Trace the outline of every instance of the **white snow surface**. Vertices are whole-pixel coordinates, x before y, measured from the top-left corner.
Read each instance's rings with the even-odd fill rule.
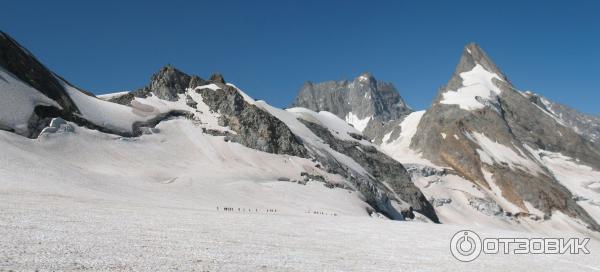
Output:
[[[9,128],[20,134],[26,134],[28,131],[28,122],[34,111],[35,106],[41,105],[50,106],[61,108],[57,103],[22,81],[0,66],[0,127]]]
[[[477,99],[477,98],[485,100],[495,100],[497,96],[501,91],[494,83],[492,79],[502,80],[497,74],[487,71],[484,67],[479,64],[477,64],[471,71],[460,73],[460,75],[463,80],[463,87],[462,87],[455,91],[448,91],[443,94],[443,100],[439,102],[443,104],[458,105],[461,109],[468,110],[478,110],[486,106]]]
[[[360,118],[352,112],[350,112],[345,116],[345,121],[349,124],[350,124],[359,131],[362,132],[366,127],[372,118],[372,116],[369,116],[362,119]]]
[[[351,216],[293,215],[287,214],[220,212],[154,202],[132,203],[126,200],[110,201],[101,198],[75,197],[29,193],[11,193],[0,202],[3,234],[0,241],[5,248],[0,267],[20,271],[41,270],[65,271],[79,270],[104,271],[372,271],[597,271],[600,264],[595,254],[600,248],[597,241],[590,241],[591,255],[482,255],[471,263],[458,262],[449,253],[449,241],[454,233],[463,230],[464,226],[391,221]],[[539,237],[540,235],[492,228],[468,227],[483,237]]]
[[[125,95],[129,93],[129,91],[123,91],[121,92],[107,93],[99,95],[97,95],[97,98],[99,98],[103,100],[108,100],[113,98],[118,97]]]
[[[67,93],[79,109],[81,113],[81,117],[96,125],[108,128],[115,131],[131,133],[133,123],[140,121],[144,121],[155,116],[155,112],[151,110],[142,110],[134,111],[134,108],[102,100],[88,95],[80,91],[74,87],[59,79],[61,82]]]

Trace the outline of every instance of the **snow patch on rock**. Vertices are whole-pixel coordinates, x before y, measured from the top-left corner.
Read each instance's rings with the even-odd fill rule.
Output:
[[[443,94],[443,100],[439,103],[453,105],[458,105],[461,109],[468,110],[477,110],[485,107],[485,104],[480,101],[495,101],[497,96],[502,91],[494,84],[493,79],[502,80],[500,76],[495,73],[487,71],[484,67],[479,64],[477,64],[471,71],[460,73],[460,75],[463,80],[463,87],[462,87],[455,91],[448,91]]]
[[[360,118],[352,112],[350,112],[345,116],[345,121],[350,124],[359,131],[361,132],[365,129],[369,122],[372,118],[372,116],[366,117],[362,119]]]
[[[325,111],[315,112],[311,110],[304,108],[299,107],[296,107],[285,110],[292,113],[301,119],[321,125],[323,127],[328,129],[334,137],[346,141],[360,141],[364,145],[373,145],[369,141],[356,139],[353,135],[362,136],[360,131],[350,125],[331,112]]]
[[[519,169],[536,174],[543,172],[541,168],[533,161],[525,157],[523,152],[516,147],[511,148],[492,140],[483,134],[478,132],[474,132],[468,135],[482,148],[477,150],[482,162],[491,165],[496,164],[503,164],[507,165],[512,169]],[[518,154],[513,148],[518,150]]]
[[[425,112],[424,110],[413,112],[406,116],[400,125],[401,132],[397,139],[390,141],[392,131],[384,136],[380,147],[383,152],[401,163],[416,163],[436,167],[433,163],[428,160],[423,158],[419,153],[410,148],[411,141],[414,135],[416,134],[418,125]]]

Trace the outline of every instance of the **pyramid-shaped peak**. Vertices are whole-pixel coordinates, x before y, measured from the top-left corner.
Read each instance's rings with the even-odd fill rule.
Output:
[[[457,66],[456,71],[457,74],[465,72],[470,71],[478,64],[482,66],[486,70],[493,73],[497,74],[502,79],[506,80],[506,77],[481,47],[477,44],[472,42],[465,46],[460,60]]]
[[[485,53],[483,50],[477,43],[471,42],[464,47],[464,51],[466,51],[466,53],[476,55],[485,55]]]

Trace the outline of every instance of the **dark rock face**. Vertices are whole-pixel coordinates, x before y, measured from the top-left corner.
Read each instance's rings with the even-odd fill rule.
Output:
[[[361,75],[352,81],[331,81],[320,83],[314,83],[308,82],[304,84],[295,100],[291,106],[308,108],[314,111],[328,111],[333,113],[342,119],[346,121],[350,112],[359,119],[371,118],[364,130],[360,128],[365,136],[371,139],[381,138],[382,127],[389,121],[401,119],[412,111],[403,100],[393,85],[389,83],[377,81],[371,74],[367,73]]]
[[[410,207],[402,211],[403,217],[413,218],[412,209],[426,216],[434,222],[439,223],[439,220],[432,205],[428,201],[422,193],[412,182],[408,173],[402,164],[382,153],[378,151],[375,147],[362,145],[357,142],[349,141],[345,141],[335,138],[328,129],[317,124],[301,120],[310,130],[326,142],[333,149],[351,158],[367,170],[372,177],[367,177],[357,178],[358,174],[353,177],[348,175],[348,169],[340,169],[339,164],[333,164],[327,160],[324,160],[324,164],[328,169],[348,178],[353,181],[361,193],[367,197],[367,201],[380,212],[385,214],[389,217],[394,217],[385,205],[387,198],[397,199],[409,203]],[[386,186],[381,183],[389,185],[393,192],[389,192]]]
[[[195,91],[202,95],[203,102],[208,105],[211,111],[221,114],[219,121],[220,125],[227,126],[238,134],[228,136],[231,140],[242,144],[248,147],[266,152],[278,154],[286,154],[301,157],[307,157],[307,152],[301,142],[289,129],[285,124],[278,119],[254,105],[247,103],[235,88],[218,82],[211,82],[219,85],[223,90],[216,91],[209,89],[199,89]]]
[[[21,80],[55,101],[61,106],[64,113],[79,113],[77,107],[67,94],[55,75],[36,59],[33,55],[5,33],[0,31],[0,66],[13,74]]]
[[[490,188],[483,171],[491,173],[493,181],[501,190],[504,198],[526,211],[524,201],[531,203],[535,207],[550,216],[555,209],[573,217],[577,217],[588,223],[591,228],[600,229],[598,225],[572,198],[572,194],[563,186],[528,152],[528,148],[557,152],[576,158],[593,167],[600,167],[600,154],[593,148],[591,143],[576,133],[571,128],[561,125],[531,102],[513,87],[504,75],[477,45],[471,43],[465,49],[457,68],[447,86],[441,89],[431,108],[423,115],[410,147],[421,152],[423,156],[437,164],[450,167],[464,177],[485,188]],[[477,64],[481,65],[486,71],[497,74],[502,80],[493,79],[493,83],[502,91],[495,97],[486,103],[481,109],[465,110],[456,105],[441,103],[446,92],[453,92],[464,86],[460,74],[472,70]],[[482,133],[491,140],[507,147],[539,166],[541,173],[534,173],[517,169],[498,163],[491,165],[482,162],[477,150],[482,148],[472,138],[473,133]],[[448,135],[460,135],[458,139],[454,137],[440,137],[441,132]]]
[[[186,93],[186,89],[208,84],[208,82],[197,76],[191,76],[185,73],[184,73],[170,65],[168,65],[163,67],[151,77],[149,85],[127,94],[114,97],[108,100],[110,102],[116,103],[128,106],[135,97],[139,97],[144,98],[152,94],[161,99],[169,101],[175,101],[179,99],[178,95]]]

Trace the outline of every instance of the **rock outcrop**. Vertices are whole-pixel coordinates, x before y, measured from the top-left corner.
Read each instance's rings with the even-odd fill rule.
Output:
[[[136,97],[144,98],[151,94],[161,99],[168,101],[175,101],[179,99],[179,94],[184,94],[188,88],[194,88],[198,86],[204,85],[208,82],[197,76],[191,76],[181,71],[170,65],[166,65],[153,75],[150,80],[150,83],[146,86],[137,90],[124,95],[116,96],[108,100],[111,102],[118,103],[124,105],[129,105],[132,100]]]
[[[216,76],[212,76],[210,82],[219,86],[222,90],[216,91],[206,88],[199,88],[194,91],[201,94],[205,104],[209,106],[210,110],[219,114],[219,124],[229,128],[237,133],[228,135],[229,139],[242,144],[248,147],[266,152],[278,154],[285,154],[302,157],[307,157],[307,152],[301,142],[290,130],[283,122],[259,108],[247,102],[237,90],[236,88],[225,84],[221,75]]]

